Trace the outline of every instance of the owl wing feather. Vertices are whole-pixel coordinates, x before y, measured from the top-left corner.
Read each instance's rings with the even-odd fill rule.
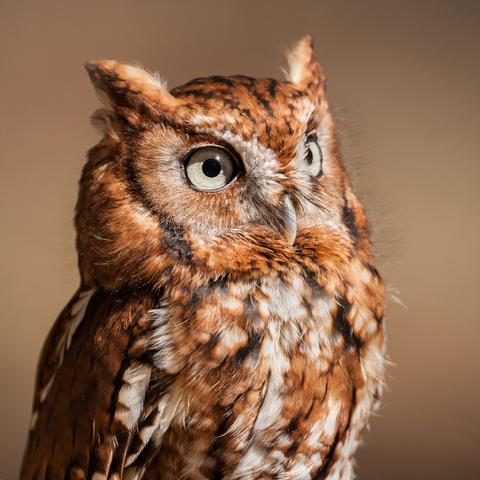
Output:
[[[86,479],[121,478],[129,472],[128,478],[138,478],[144,467],[159,449],[163,434],[167,429],[174,414],[177,400],[173,399],[166,379],[152,379],[152,366],[149,342],[151,325],[149,312],[153,306],[152,301],[141,295],[134,296],[118,293],[80,289],[58,318],[46,341],[39,366],[29,442],[24,458],[21,479]]]

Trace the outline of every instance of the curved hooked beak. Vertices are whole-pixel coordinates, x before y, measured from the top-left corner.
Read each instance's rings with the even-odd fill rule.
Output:
[[[286,195],[284,202],[281,212],[281,221],[283,229],[283,233],[287,241],[292,246],[296,238],[297,228],[297,219],[295,209],[289,197]]]

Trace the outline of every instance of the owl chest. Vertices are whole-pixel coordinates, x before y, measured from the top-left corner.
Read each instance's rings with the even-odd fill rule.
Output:
[[[156,332],[157,366],[174,378],[172,389],[183,392],[163,448],[183,458],[188,450],[191,462],[194,451],[202,445],[197,459],[215,456],[231,457],[231,464],[248,469],[251,463],[267,461],[257,450],[264,451],[262,446],[276,444],[286,459],[294,444],[319,455],[328,455],[328,445],[332,443],[338,429],[338,421],[350,407],[352,396],[349,380],[338,368],[341,362],[335,350],[335,339],[332,333],[333,313],[337,306],[333,298],[312,294],[312,290],[303,281],[294,279],[289,282],[266,282],[258,288],[247,288],[241,285],[231,286],[228,291],[212,291],[190,311],[187,307],[178,317],[167,305],[158,319]],[[273,463],[276,455],[270,452]]]
[[[294,376],[295,366],[320,372],[328,370],[334,357],[333,319],[337,306],[333,296],[324,293],[316,295],[301,277],[281,281],[277,279],[262,282],[257,285],[236,284],[198,291],[186,298],[178,298],[178,293],[165,301],[161,308],[152,312],[154,323],[152,342],[154,348],[156,365],[165,373],[180,377],[188,374],[192,381],[199,376],[208,382],[226,387],[227,383],[235,383],[243,378],[248,379],[269,376]]]

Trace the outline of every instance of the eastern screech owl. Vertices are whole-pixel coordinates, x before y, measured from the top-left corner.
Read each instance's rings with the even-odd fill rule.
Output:
[[[339,156],[336,128],[326,103],[323,74],[317,62],[310,37],[303,38],[290,54],[287,82],[241,76],[200,78],[168,92],[157,77],[140,68],[103,59],[85,65],[97,92],[105,97],[111,107],[95,112],[93,122],[105,135],[91,151],[82,175],[75,219],[81,286],[50,331],[40,360],[30,433],[21,480],[242,479],[352,479],[352,458],[363,426],[379,398],[384,375],[384,327],[385,287],[373,263],[367,218],[350,185]]]

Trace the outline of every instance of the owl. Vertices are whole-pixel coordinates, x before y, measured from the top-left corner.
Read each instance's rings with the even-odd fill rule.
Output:
[[[325,79],[307,35],[290,51],[285,82],[241,76],[200,78],[169,91],[158,77],[139,67],[107,60],[87,62],[86,68],[96,90],[109,106],[94,113],[92,121],[104,136],[90,151],[81,178],[75,214],[76,239],[81,285],[48,334],[39,363],[29,437],[21,475],[21,480],[352,479],[353,456],[363,427],[378,402],[384,379],[385,351],[384,317],[386,288],[374,264],[368,223],[362,206],[353,191],[341,161],[336,128],[325,98]]]

